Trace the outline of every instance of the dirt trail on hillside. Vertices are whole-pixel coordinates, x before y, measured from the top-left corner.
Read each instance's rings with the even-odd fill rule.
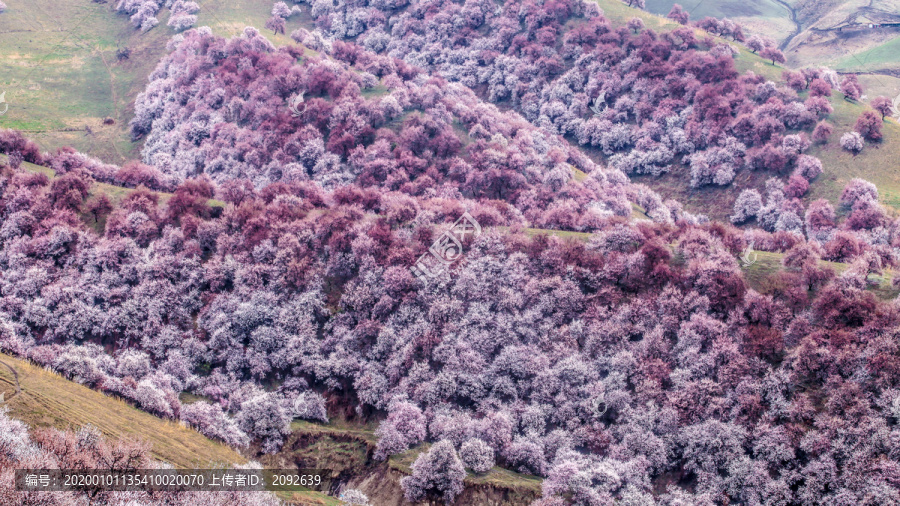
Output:
[[[114,111],[114,117],[117,123],[122,121],[118,105],[119,100],[116,89],[115,75],[112,70],[112,69],[104,56],[102,50],[98,47],[98,53],[110,77],[110,86],[112,98],[112,103]],[[118,156],[120,157],[121,161],[125,161],[126,157],[121,153],[116,143],[113,141],[112,146]]]
[[[18,376],[17,370],[10,365],[0,360],[0,365],[4,366],[12,373],[15,385],[16,391],[14,395],[17,395],[21,393],[21,388]]]
[[[784,51],[793,40],[796,37],[802,32],[801,26],[795,8],[783,0],[774,0],[779,4],[789,11],[791,23],[794,25],[794,30],[779,46],[780,50]]]

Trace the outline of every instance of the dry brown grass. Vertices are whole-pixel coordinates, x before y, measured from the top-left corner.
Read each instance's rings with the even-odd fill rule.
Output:
[[[13,375],[5,368],[0,368],[0,392],[4,393],[11,416],[21,420],[33,428],[47,428],[70,429],[90,424],[96,427],[106,436],[112,439],[130,438],[144,440],[152,445],[151,455],[158,460],[168,462],[179,468],[203,468],[227,466],[246,463],[247,459],[224,444],[211,440],[181,423],[165,420],[144,412],[121,400],[91,389],[23,360],[0,353],[0,360],[16,369],[22,392],[16,396]]]

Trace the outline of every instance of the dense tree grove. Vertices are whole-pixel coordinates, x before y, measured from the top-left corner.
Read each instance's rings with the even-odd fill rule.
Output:
[[[602,152],[614,166],[629,174],[662,174],[681,162],[691,167],[690,186],[729,185],[740,170],[769,170],[779,173],[792,167],[779,153],[782,137],[792,131],[811,130],[820,115],[830,113],[830,104],[800,101],[795,90],[769,82],[751,72],[739,76],[732,61],[738,51],[711,38],[698,40],[693,29],[687,27],[659,34],[634,20],[625,27],[613,27],[594,2],[517,0],[497,4],[481,1],[456,2],[424,0],[377,3],[354,0],[334,4],[312,1],[311,13],[319,30],[328,37],[351,40],[369,50],[395,57],[470,87],[491,102],[511,105],[532,123]],[[705,18],[695,25],[722,38],[744,41],[742,27],[728,19]],[[771,41],[759,40],[756,50],[776,63],[785,59]],[[801,75],[802,89],[827,73],[830,80],[818,79],[830,92],[833,72],[809,70],[809,79]],[[297,35],[297,40],[311,46],[322,45],[320,34]],[[668,16],[686,25],[687,14],[677,4]],[[379,76],[379,64],[362,67]],[[345,49],[332,53],[342,59]]]
[[[831,111],[828,102],[813,96],[804,105],[791,87],[781,88],[750,74],[737,76],[730,56],[715,58],[694,49],[678,51],[666,37],[651,43],[665,45],[670,68],[690,68],[677,101],[670,96],[671,72],[641,77],[642,70],[654,64],[629,56],[635,66],[620,82],[653,83],[661,94],[642,95],[644,89],[610,89],[621,70],[593,57],[588,67],[575,66],[564,74],[595,83],[586,95],[563,93],[559,118],[570,117],[574,130],[534,117],[535,129],[516,115],[484,104],[466,87],[431,77],[398,59],[373,53],[341,41],[327,42],[310,33],[300,39],[331,54],[331,58],[308,58],[296,65],[299,47],[275,48],[255,30],[249,27],[241,37],[226,41],[201,28],[173,39],[173,53],[159,65],[146,92],[139,96],[131,131],[136,138],[147,135],[143,160],[179,180],[205,173],[217,181],[248,177],[257,188],[274,181],[315,181],[330,189],[345,184],[399,191],[408,195],[454,196],[510,203],[532,226],[589,231],[600,213],[628,214],[620,188],[624,173],[662,174],[680,160],[689,165],[690,186],[729,185],[741,170],[766,170],[784,178],[792,174],[812,181],[820,172],[814,158],[803,153],[811,146],[808,134],[795,129],[811,129],[820,115]],[[608,155],[612,169],[599,170],[588,157],[546,133],[548,129],[594,146]],[[837,81],[832,72],[813,69],[796,74],[796,87]],[[655,220],[670,221],[679,206],[649,198],[648,214]],[[645,113],[623,115],[618,104],[661,104]],[[760,225],[773,232],[784,209],[776,204]],[[789,200],[799,206],[781,221],[794,223],[804,212],[800,199]],[[642,51],[641,42],[621,33],[619,45]],[[562,114],[579,102],[588,120]],[[817,142],[827,135],[828,124],[821,121],[812,133]],[[588,179],[572,185],[573,168],[589,174]],[[508,211],[489,224],[509,224]],[[570,80],[545,81],[547,90]],[[611,48],[614,40],[594,49]],[[460,83],[478,88],[478,81]],[[565,187],[564,196],[553,192]]]
[[[712,38],[697,39],[693,25],[660,34],[638,22],[614,28],[595,4],[569,0],[315,2],[309,6],[318,30],[291,33],[298,45],[276,48],[254,28],[227,40],[202,27],[177,34],[137,102],[131,135],[144,141],[143,162],[114,167],[67,148],[44,154],[19,132],[0,130],[0,244],[0,347],[237,447],[279,451],[293,418],[327,422],[331,406],[379,423],[374,458],[381,460],[419,445],[424,449],[401,484],[408,500],[456,498],[467,471],[485,473],[495,466],[544,477],[541,505],[900,504],[900,309],[867,291],[870,276],[900,265],[900,221],[881,208],[874,184],[852,179],[836,204],[801,201],[824,168],[807,150],[831,135],[829,95],[834,88],[855,100],[859,82],[817,69],[785,74],[783,85],[734,70],[735,49]],[[681,163],[692,187],[729,185],[741,171],[767,171],[766,187],[740,193],[730,223],[710,223],[627,178],[626,174],[662,174]],[[463,258],[425,282],[409,269],[465,211],[483,227],[483,234],[465,241]],[[757,292],[745,277],[737,256],[750,249],[783,254],[783,269]],[[36,447],[16,423],[0,415],[0,462],[20,463]],[[840,142],[857,153],[882,125],[871,111]],[[694,25],[736,42],[745,39],[739,24],[707,18]],[[164,2],[122,0],[118,5],[145,25]],[[280,33],[299,7],[275,3],[267,28]],[[130,188],[120,201],[92,191],[98,181]],[[750,39],[748,47],[778,61],[770,41]],[[22,161],[53,168],[54,178],[26,170]],[[570,142],[602,155],[610,167],[600,166]],[[689,14],[674,6],[669,17],[687,26]],[[193,2],[164,3],[192,17]],[[189,405],[178,400],[183,391],[205,398]],[[820,260],[848,263],[839,275]]]
[[[219,182],[243,177],[259,188],[273,182],[285,183],[313,181],[328,189],[355,183],[346,198],[368,188],[400,193],[380,205],[397,222],[413,218],[419,210],[411,195],[443,200],[448,205],[461,198],[477,200],[469,211],[486,225],[526,223],[549,228],[590,231],[605,215],[630,215],[625,176],[619,170],[603,170],[576,149],[509,112],[482,103],[468,88],[436,78],[429,78],[399,60],[360,51],[356,47],[337,41],[335,51],[374,71],[371,65],[378,65],[385,92],[368,99],[364,90],[373,89],[378,81],[372,74],[355,72],[327,58],[308,58],[303,65],[296,65],[297,47],[276,50],[251,27],[240,37],[226,41],[201,29],[177,37],[177,48],[158,66],[146,91],[136,101],[137,114],[131,125],[135,138],[147,134],[143,160],[178,180],[204,174]],[[657,200],[648,203],[647,211],[657,220],[670,221],[675,210]],[[581,181],[572,181],[577,169],[589,175]]]
[[[279,182],[257,189],[247,181],[233,180],[216,187],[206,179],[184,180],[164,207],[155,193],[139,187],[113,207],[100,236],[86,226],[90,173],[80,167],[52,178],[6,167],[0,180],[3,226],[0,230],[0,347],[53,368],[81,382],[128,399],[159,416],[183,419],[207,434],[241,447],[254,439],[266,451],[277,450],[293,417],[323,421],[327,402],[356,406],[357,416],[380,418],[378,459],[423,442],[435,442],[405,486],[409,497],[456,495],[460,468],[482,471],[492,464],[544,477],[545,505],[575,499],[580,505],[615,497],[642,502],[702,504],[723,497],[750,503],[774,496],[794,504],[817,504],[824,498],[882,505],[899,499],[893,477],[899,372],[894,331],[900,319],[893,304],[880,302],[865,290],[867,274],[898,263],[893,253],[900,229],[879,209],[875,187],[860,180],[850,183],[840,201],[850,215],[840,223],[827,202],[797,209],[783,183],[773,178],[754,208],[757,221],[776,220],[776,232],[686,221],[635,222],[606,214],[589,242],[487,227],[457,265],[425,284],[413,277],[409,265],[431,245],[439,228],[463,211],[440,198],[343,186],[330,191],[311,181]],[[764,295],[747,287],[735,257],[752,241],[754,249],[787,252],[783,280]],[[227,202],[223,210],[178,202],[211,195]],[[817,264],[820,258],[854,263],[840,277]],[[177,395],[186,390],[209,400],[183,406]],[[653,196],[636,186],[630,193]],[[804,241],[801,230],[818,239]]]

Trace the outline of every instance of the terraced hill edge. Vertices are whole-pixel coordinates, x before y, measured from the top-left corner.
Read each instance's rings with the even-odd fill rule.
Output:
[[[409,506],[416,504],[405,499],[399,480],[411,473],[410,467],[419,455],[429,449],[430,445],[426,443],[420,444],[401,454],[393,456],[386,461],[378,461],[373,458],[376,443],[375,424],[362,424],[335,418],[327,424],[314,423],[305,421],[294,421],[291,425],[292,432],[281,451],[273,455],[258,455],[259,460],[268,467],[295,466],[303,468],[317,468],[332,470],[331,495],[338,496],[340,491],[351,487],[360,490],[368,496],[371,504],[381,506]],[[505,506],[528,504],[541,497],[541,478],[535,476],[518,473],[495,466],[484,474],[475,474],[470,469],[464,481],[465,489],[456,500],[455,504],[469,504]]]

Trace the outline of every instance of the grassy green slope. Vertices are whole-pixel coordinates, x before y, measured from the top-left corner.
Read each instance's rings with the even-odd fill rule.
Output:
[[[897,37],[874,47],[856,54],[844,57],[835,61],[833,65],[837,70],[853,72],[900,71],[900,37]]]
[[[883,126],[884,140],[878,143],[867,143],[862,153],[854,155],[840,148],[839,139],[844,133],[852,131],[859,115],[868,108],[864,103],[845,101],[839,93],[834,93],[831,99],[834,112],[827,120],[834,126],[834,131],[826,144],[812,146],[807,153],[819,158],[823,165],[823,174],[812,181],[806,202],[821,198],[828,199],[836,208],[843,187],[853,178],[861,178],[874,182],[879,189],[881,202],[895,209],[900,209],[900,125],[896,120],[888,119]],[[683,203],[689,211],[704,213],[716,220],[727,221],[732,211],[734,202],[741,190],[749,188],[763,189],[765,180],[775,175],[767,172],[742,171],[738,173],[733,183],[727,187],[716,187],[710,186],[694,189],[688,187],[689,169],[683,166],[674,166],[671,172],[660,177],[640,176],[634,181],[646,184],[667,198],[673,198]]]
[[[625,24],[628,20],[634,17],[642,18],[646,26],[656,31],[671,30],[682,26],[662,15],[630,7],[618,0],[594,0],[603,11],[605,16],[617,25]],[[740,72],[751,70],[772,80],[780,79],[783,68],[779,66],[775,66],[748,50],[741,44],[728,40],[713,36],[713,38],[728,44],[734,45],[738,49],[740,54],[734,63]],[[695,30],[698,38],[711,35],[702,30]]]
[[[879,96],[890,97],[892,100],[900,94],[900,77],[896,77],[879,74],[859,74],[859,81],[865,91],[865,96],[867,101]]]
[[[769,252],[755,252],[755,262],[748,266],[742,266],[745,278],[750,286],[761,293],[765,293],[769,284],[769,280],[783,270],[782,261],[785,254]],[[870,275],[868,290],[872,291],[879,299],[886,300],[896,298],[900,292],[891,285],[896,274],[893,270],[885,270],[882,275]],[[825,261],[821,261],[820,265],[825,268],[832,268],[838,276],[849,268],[849,264]]]
[[[120,163],[125,159],[138,157],[139,145],[129,142],[126,123],[131,117],[134,98],[144,87],[148,75],[165,52],[165,43],[174,32],[165,25],[167,15],[162,16],[161,25],[144,34],[131,28],[126,17],[112,13],[112,5],[74,0],[34,0],[15,5],[0,18],[0,90],[5,90],[10,109],[0,120],[0,126],[24,129],[47,150],[67,144],[108,162]],[[851,127],[862,107],[835,99],[836,111],[833,120],[837,128],[834,142],[813,152],[823,159],[826,173],[813,184],[812,196],[834,199],[849,175],[870,179],[881,187],[888,204],[899,205],[900,182],[895,181],[890,161],[898,159],[894,152],[900,138],[896,128],[889,128],[884,142],[853,158],[837,149],[836,138]],[[732,189],[687,189],[677,173],[661,178],[640,178],[664,195],[684,201],[688,209],[722,219],[726,217],[738,192],[745,187],[758,187],[765,178],[748,174],[739,177]],[[269,12],[269,2],[256,0],[215,1],[203,4],[197,25],[208,25],[217,33],[227,36],[238,34],[247,25],[262,27]],[[619,24],[634,16],[642,17],[650,28],[661,30],[679,26],[663,17],[628,7],[617,0],[597,0],[608,17]],[[780,78],[781,70],[742,48],[736,64],[741,71],[751,70],[772,79]],[[288,21],[288,31],[310,23],[307,12]],[[119,62],[115,58],[115,48],[126,46],[134,51],[131,59]],[[289,43],[289,37],[265,32],[277,44]],[[106,117],[115,118],[116,125],[105,126],[100,122]],[[85,125],[94,130],[92,135],[85,134]]]
[[[217,34],[228,37],[240,34],[246,26],[252,26],[258,29],[276,46],[284,45],[292,42],[288,36],[291,32],[300,26],[301,21],[311,20],[308,5],[301,5],[304,13],[299,16],[294,16],[287,20],[286,27],[286,34],[275,34],[271,31],[263,28],[268,18],[274,1],[264,0],[212,0],[203,4],[198,15],[197,26],[208,26]],[[293,5],[292,1],[287,4]]]
[[[825,198],[836,204],[844,185],[852,178],[863,178],[875,183],[879,190],[882,202],[896,209],[900,209],[900,125],[896,120],[888,119],[883,126],[884,140],[879,143],[867,143],[861,154],[855,156],[840,148],[839,141],[841,135],[852,130],[859,115],[868,108],[863,104],[847,101],[840,97],[840,93],[834,93],[831,102],[835,112],[827,120],[835,126],[833,134],[826,145],[812,147],[808,153],[822,160],[824,173],[812,183],[808,199]]]
[[[8,408],[11,416],[23,421],[32,428],[76,429],[87,424],[95,426],[107,437],[114,440],[137,439],[150,443],[152,458],[169,463],[178,468],[211,468],[247,463],[246,458],[226,445],[208,438],[180,423],[162,419],[142,411],[123,401],[91,389],[23,360],[0,353],[0,406]],[[342,503],[320,492],[308,491],[291,493],[278,492],[278,497],[290,504],[336,506]],[[15,370],[15,377],[7,366]],[[20,390],[17,394],[17,382]]]
[[[690,12],[693,19],[700,19],[707,16],[721,18],[726,17],[733,18],[751,16],[758,16],[776,18],[788,15],[787,10],[773,0],[727,0],[721,1],[687,0],[676,1],[670,0],[647,0],[646,5],[648,11],[663,15],[667,14],[675,3],[681,4],[686,11]]]
[[[777,40],[781,40],[789,36],[796,26],[791,22],[789,10],[774,0],[726,0],[718,1],[696,0],[646,0],[646,6],[648,11],[665,16],[676,3],[681,4],[685,10],[689,12],[692,20],[699,20],[708,16],[719,18],[729,18],[742,24],[746,33],[759,33]]]
[[[154,69],[172,31],[163,25],[143,35],[131,28],[126,17],[112,13],[113,2],[104,4],[77,0],[30,0],[12,3],[10,9],[0,17],[0,90],[5,90],[10,111],[0,118],[0,126],[26,130],[45,150],[68,145],[111,163],[119,163],[134,156],[134,148],[127,134],[127,123],[132,116],[133,99],[146,83],[146,76]],[[117,48],[127,46],[133,50],[131,58],[118,63],[115,55]],[[117,124],[104,127],[102,119],[112,117]],[[85,127],[93,129],[93,135],[86,134]]]

